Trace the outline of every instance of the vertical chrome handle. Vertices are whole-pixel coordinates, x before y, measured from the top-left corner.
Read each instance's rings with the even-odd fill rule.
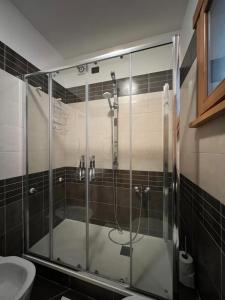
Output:
[[[86,175],[85,161],[85,157],[83,154],[80,159],[79,167],[78,171],[78,175],[79,181],[83,181],[84,180]]]
[[[90,158],[90,162],[89,175],[89,180],[90,182],[94,180],[95,178],[95,157],[94,155]]]

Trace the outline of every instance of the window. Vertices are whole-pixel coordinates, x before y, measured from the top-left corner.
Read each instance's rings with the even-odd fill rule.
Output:
[[[198,67],[197,76],[197,84],[198,88],[197,93],[197,118],[190,125],[190,127],[197,127],[225,112],[225,20],[225,0],[198,0],[197,6],[193,20],[194,22],[194,27],[197,33],[197,63]]]
[[[219,0],[217,1],[213,1],[211,5],[210,10],[208,14],[208,69],[208,95],[222,82],[225,77],[225,24],[224,26],[225,18],[225,0]]]

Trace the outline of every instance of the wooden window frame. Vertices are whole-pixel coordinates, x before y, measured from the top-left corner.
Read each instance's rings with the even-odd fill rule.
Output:
[[[210,120],[215,118],[225,112],[225,77],[219,84],[209,95],[208,92],[208,13],[210,9],[211,3],[216,0],[198,0],[198,2],[195,13],[193,19],[193,26],[196,31],[197,37],[197,119],[190,123],[190,127],[198,127]]]

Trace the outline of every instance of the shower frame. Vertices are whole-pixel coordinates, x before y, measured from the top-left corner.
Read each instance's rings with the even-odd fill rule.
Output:
[[[49,152],[49,183],[53,182],[52,161],[52,156],[51,152],[52,146],[52,125],[51,121],[53,112],[52,99],[52,74],[58,72],[71,69],[77,66],[92,63],[126,55],[130,55],[130,81],[130,99],[132,96],[132,53],[157,47],[163,46],[169,44],[173,44],[173,51],[172,55],[173,61],[173,98],[172,102],[173,108],[173,126],[172,141],[173,145],[172,156],[172,232],[173,254],[173,300],[178,300],[178,279],[179,265],[178,261],[179,255],[179,201],[180,179],[179,148],[179,130],[180,108],[180,81],[179,58],[179,34],[175,34],[172,38],[167,36],[162,36],[159,40],[141,45],[124,49],[114,51],[98,56],[79,61],[72,65],[57,68],[44,71],[40,71],[28,74],[23,77],[26,84],[26,90],[28,86],[28,78],[37,75],[48,75],[49,115],[49,132],[48,136]],[[49,249],[49,259],[40,257],[37,255],[29,253],[29,210],[27,201],[28,197],[28,175],[25,179],[26,192],[25,190],[23,215],[24,217],[24,236],[25,238],[23,256],[28,259],[59,271],[66,274],[114,291],[122,293],[126,296],[134,294],[132,284],[121,284],[95,276],[86,272],[77,271],[64,265],[57,264],[53,257],[53,197],[52,184],[49,184],[49,232],[50,236]],[[25,132],[23,136],[24,142],[24,152],[26,171],[26,175],[29,174],[28,169],[28,152],[27,123],[26,121]],[[130,206],[130,244],[132,248],[132,205]],[[86,114],[88,110],[87,106],[88,100],[88,84],[85,84],[85,90]],[[89,224],[88,207],[88,191],[86,191],[86,203],[87,207],[86,218],[86,224]],[[130,257],[130,282],[132,283],[132,254]],[[163,169],[168,169],[168,161],[164,154]],[[88,271],[88,251],[89,247],[86,247],[86,266]],[[26,112],[25,115],[27,119],[27,104],[28,98],[26,93],[25,108]],[[86,244],[88,244],[88,226],[86,226]],[[132,168],[130,168],[130,182],[132,185]],[[163,217],[167,218],[167,211],[163,210]],[[86,145],[86,160],[88,157],[88,145]],[[130,188],[130,202],[132,203],[132,191]],[[88,190],[88,176],[86,176],[86,187]],[[88,175],[88,164],[86,164],[86,171]],[[88,130],[88,123],[85,130]],[[132,105],[130,100],[130,110]],[[88,135],[86,131],[86,140]],[[130,145],[132,141],[130,136]],[[132,162],[130,157],[130,166]]]

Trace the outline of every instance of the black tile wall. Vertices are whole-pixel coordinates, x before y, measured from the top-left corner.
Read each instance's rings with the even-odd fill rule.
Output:
[[[169,84],[170,89],[172,89],[172,70],[167,70],[158,72],[141,75],[133,77],[133,95],[139,94],[155,92],[162,91],[165,83]],[[103,93],[107,91],[111,93],[113,92],[113,88],[112,81],[107,81],[103,82],[95,83],[89,85],[89,100],[98,100],[103,98]],[[85,101],[85,86],[77,86],[79,87],[74,87],[67,89],[66,94],[67,94],[66,99],[66,103],[72,103]],[[120,96],[125,96],[129,95],[129,78],[123,78],[117,80],[118,94]]]
[[[166,70],[168,71],[164,71],[152,73],[148,74],[149,84],[149,92],[156,92],[161,91],[163,90],[163,86],[167,83],[169,84],[169,88],[172,89],[172,70]]]
[[[85,86],[80,86],[76,87],[68,88],[66,91],[66,103],[68,103],[81,102],[85,100]]]
[[[196,273],[196,286],[202,300],[218,299],[223,300],[225,299],[225,290],[224,286],[225,272],[225,207],[221,202],[210,195],[205,191],[185,177],[181,175],[180,224],[180,236],[181,248],[184,248],[184,241],[186,236],[188,250],[194,258]],[[194,33],[181,66],[180,73],[180,84],[182,85],[192,65],[196,58],[196,33]]]
[[[2,42],[0,42],[0,68],[14,76],[21,78],[23,75],[39,71],[39,69],[20,55],[18,54]],[[165,71],[141,75],[133,77],[133,94],[138,94],[162,91],[165,83],[168,83],[171,90],[172,86],[172,70],[165,70]],[[85,101],[85,86],[71,87],[73,88],[66,89],[55,80],[53,80],[52,96],[60,100],[65,103],[72,103]],[[102,99],[102,94],[106,91],[112,92],[112,81],[106,81],[89,85],[89,100],[93,100]],[[48,93],[48,76],[44,74],[40,74],[28,78],[28,83],[35,87],[39,87],[46,93]],[[119,96],[125,96],[130,94],[128,89],[129,83],[129,78],[125,78],[117,80]]]
[[[132,179],[133,185],[141,184],[145,186],[151,186],[151,189],[155,191],[162,191],[163,185],[163,172],[147,171],[135,171],[135,169],[132,173]],[[113,186],[113,173],[112,169],[100,169],[96,168],[96,179],[90,184],[95,184],[107,186]],[[129,188],[130,184],[130,179],[129,170],[117,170],[115,175],[117,182],[117,186],[127,188]],[[75,182],[80,183],[78,175],[78,167],[66,167],[65,170],[66,182]],[[169,175],[169,179],[171,182],[171,175]]]
[[[52,281],[52,279],[47,280],[46,278],[41,277],[37,275],[34,281],[34,285],[33,286],[31,295],[30,300],[36,300],[43,299],[41,300],[59,299],[61,300],[62,298],[68,290],[68,288],[67,287],[60,284]],[[79,300],[81,298],[74,298]]]
[[[33,173],[28,176],[28,188],[34,187],[38,191],[33,195],[29,195],[29,218],[30,240],[30,247],[34,244],[44,236],[48,232],[49,228],[49,191],[48,187],[49,183],[49,175],[47,170],[43,172]],[[65,168],[58,168],[53,170],[53,200],[54,222],[53,226],[56,226],[65,219]],[[58,179],[62,178],[62,182]]]
[[[45,299],[61,299],[62,296],[68,297],[70,299],[78,299],[82,300],[87,299],[92,300],[90,299],[103,300],[119,300],[124,298],[125,296],[115,292],[102,288],[98,286],[70,276],[49,268],[38,264],[36,264],[36,268],[37,272],[38,280],[43,282],[40,287],[40,282],[38,283],[39,287],[35,282],[34,289],[31,299],[40,299],[40,296],[46,295],[42,289],[46,289],[47,282],[45,281],[46,279],[61,285],[62,286],[71,289],[65,293],[62,293],[59,298],[55,296],[50,298]],[[49,286],[48,290],[48,294],[50,292],[54,292],[54,287]],[[86,296],[88,298],[79,298],[80,295]],[[56,287],[57,290],[60,287]],[[42,290],[42,293],[39,291]]]
[[[53,97],[57,98],[55,99],[59,99],[63,102],[66,103],[66,89],[61,85],[57,82],[53,80],[52,89],[52,93]]]
[[[23,228],[21,224],[13,229],[8,231],[6,231],[5,242],[5,253],[4,255],[8,256],[13,255],[17,255],[17,256],[21,255],[21,254],[23,250]]]
[[[13,50],[2,42],[0,42],[0,68],[4,70],[14,76],[19,77],[17,78],[22,78],[22,76],[28,73],[32,73],[38,71],[39,71],[39,69],[20,55]]]
[[[143,196],[141,216],[142,214],[141,232],[147,234],[155,236],[162,236],[162,222],[163,200],[163,177],[162,172],[155,172],[133,171],[132,178],[132,182],[133,186],[141,186],[143,190],[145,187],[150,186],[151,190],[149,194]],[[113,173],[111,169],[96,169],[96,176],[95,180],[91,182],[89,192],[90,222],[94,224],[103,225],[111,227],[116,227],[115,221],[114,210],[113,185]],[[73,167],[66,167],[65,175],[66,177],[66,217],[72,219],[84,221],[86,216],[85,211],[85,183],[79,181],[78,174],[78,169]],[[118,219],[120,226],[124,229],[129,229],[129,198],[130,192],[129,171],[125,170],[118,170],[115,175],[116,188],[118,205]],[[140,197],[133,191],[133,223],[134,229],[136,228],[140,210]]]
[[[196,58],[197,55],[196,50],[196,32],[194,32],[190,43],[184,58],[180,69],[180,85],[181,87],[183,83],[193,63]]]
[[[4,43],[0,42],[0,68],[4,70],[12,75],[22,79],[22,76],[26,74],[35,72],[39,71],[39,69],[20,55],[6,45]],[[37,87],[41,87],[44,92],[48,94],[48,76],[46,75],[36,75],[31,78],[30,77],[28,81],[32,86]],[[66,93],[66,89],[61,85],[54,80],[53,81],[53,89],[52,91],[53,97],[57,98],[61,98],[63,102],[67,102],[65,101]]]
[[[193,289],[188,288],[181,284],[180,283],[178,287],[179,289],[179,300],[196,300],[198,299],[197,295],[197,291]]]
[[[124,298],[124,296],[101,287],[84,281],[73,277],[71,277],[70,283],[70,287],[73,289],[82,293],[84,293],[90,297],[93,297],[94,299],[103,300],[119,300]]]
[[[5,48],[5,52],[4,69],[5,71],[15,76],[19,77],[22,75],[27,73],[28,71],[28,63],[26,59],[19,55],[14,51],[13,50],[6,46]]]
[[[39,75],[33,76],[28,78],[28,83],[34,87],[38,87],[44,92],[47,94],[48,94],[48,79],[47,75],[41,74]]]
[[[22,213],[23,206],[22,202],[23,192],[23,176],[2,180],[0,182],[0,255],[21,255],[23,246]]]
[[[4,65],[5,51],[5,46],[1,41],[0,43],[0,68],[3,69],[4,69]]]
[[[225,299],[221,297],[222,284],[225,274],[224,266],[223,262],[225,237],[224,233],[225,207],[222,203],[213,197],[182,175],[181,176],[181,188],[180,211],[180,217],[181,229],[180,233],[181,237],[181,248],[184,248],[184,238],[187,238],[188,251],[192,254],[195,262],[197,287],[199,291],[202,300],[219,299]]]
[[[0,180],[0,255],[21,255],[23,248],[23,197],[25,190],[26,177],[21,176],[2,180]],[[49,208],[48,171],[31,174],[28,176],[28,188],[33,187],[37,189],[37,192],[33,195],[28,195],[29,211],[30,247],[47,233],[49,229]],[[65,182],[59,182],[59,178],[61,177],[65,180],[65,168],[59,168],[54,170],[53,171],[53,175],[54,185],[53,189],[54,195],[54,226],[58,225],[65,217]]]

